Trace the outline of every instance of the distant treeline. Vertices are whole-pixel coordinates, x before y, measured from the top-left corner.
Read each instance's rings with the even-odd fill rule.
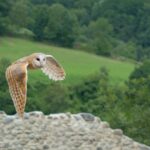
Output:
[[[0,35],[22,36],[31,37],[37,40],[42,41],[48,41],[49,43],[56,44],[67,47],[72,47],[80,49],[100,55],[111,56],[115,57],[120,56],[131,58],[140,61],[150,58],[150,0],[10,0],[0,0]]]

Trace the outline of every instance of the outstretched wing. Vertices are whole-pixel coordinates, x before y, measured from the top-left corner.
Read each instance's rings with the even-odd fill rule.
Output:
[[[17,63],[13,64],[7,68],[6,73],[6,77],[9,87],[10,94],[12,98],[14,105],[19,117],[23,118],[25,106],[26,105],[26,101],[27,85],[27,65],[29,64],[25,63]]]
[[[43,72],[47,75],[48,75],[50,79],[57,81],[58,80],[63,80],[65,77],[65,72],[61,65],[60,65],[54,57],[50,55],[46,55],[46,63],[42,69]]]

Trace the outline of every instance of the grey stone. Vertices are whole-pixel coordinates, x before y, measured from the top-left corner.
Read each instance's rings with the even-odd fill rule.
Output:
[[[30,112],[29,115],[32,116],[39,117],[44,116],[43,112],[37,111],[32,111],[34,112]]]
[[[15,118],[14,116],[6,116],[3,121],[4,124],[8,124],[12,122]]]
[[[0,115],[6,115],[6,113],[4,111],[0,111]]]
[[[109,128],[110,127],[109,123],[104,121],[105,122],[101,122],[101,127],[104,128]]]
[[[113,132],[115,135],[122,136],[123,135],[123,131],[120,129],[114,129]]]
[[[95,117],[95,116],[89,113],[80,113],[80,114],[85,121],[92,121],[90,122],[94,121]]]
[[[45,144],[44,146],[43,144],[43,149],[45,150],[49,149],[49,145]]]
[[[142,145],[139,145],[140,150],[150,150],[150,147],[149,147],[145,145],[141,144]]]
[[[29,119],[30,118],[30,114],[28,113],[24,113],[24,119]]]
[[[82,116],[78,114],[72,116],[78,121],[81,120],[83,120]]]
[[[101,123],[101,119],[99,117],[95,117],[95,120],[99,123]]]
[[[95,150],[104,150],[100,147],[96,147],[98,148]]]

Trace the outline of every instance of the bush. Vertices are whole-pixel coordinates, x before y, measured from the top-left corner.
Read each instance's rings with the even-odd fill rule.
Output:
[[[134,70],[131,74],[129,78],[132,79],[146,78],[150,76],[150,61],[148,60],[146,61],[138,67],[134,69]]]
[[[33,38],[35,36],[33,32],[30,30],[26,28],[20,28],[16,26],[9,26],[9,31],[11,35],[19,37],[28,38]]]
[[[0,110],[4,110],[6,113],[10,114],[15,113],[15,109],[14,108],[13,103],[9,94],[9,92],[6,79],[5,74],[6,68],[10,65],[10,61],[8,59],[4,58],[0,60],[0,78],[1,76],[0,83],[0,92],[1,90],[0,95]]]
[[[28,101],[26,109],[28,111],[38,110],[42,111],[46,114],[53,113],[63,112],[67,111],[68,107],[69,107],[68,94],[67,88],[61,85],[60,83],[54,82],[49,85],[50,84],[45,84],[38,82],[34,85],[32,87],[29,83],[28,88],[29,94],[28,92],[29,98],[28,96]]]

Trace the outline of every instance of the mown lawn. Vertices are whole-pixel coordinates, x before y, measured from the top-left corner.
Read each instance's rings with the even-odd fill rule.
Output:
[[[75,50],[64,48],[57,47],[37,42],[35,42],[23,39],[15,38],[3,37],[5,38],[0,38],[0,59],[3,58],[7,58],[11,60],[12,62],[19,58],[20,58],[35,52],[42,52],[48,54],[52,54],[63,66],[66,72],[67,76],[65,81],[62,81],[67,84],[74,84],[80,81],[84,78],[85,78],[91,74],[97,73],[100,69],[102,67],[106,67],[109,72],[111,83],[121,83],[126,80],[134,68],[135,65],[129,62],[124,62],[111,59],[103,57],[101,57],[91,54],[79,51],[80,50]],[[48,78],[40,71],[31,71],[33,72],[29,72],[29,78],[30,82],[38,82],[36,81],[45,82],[49,82]]]

